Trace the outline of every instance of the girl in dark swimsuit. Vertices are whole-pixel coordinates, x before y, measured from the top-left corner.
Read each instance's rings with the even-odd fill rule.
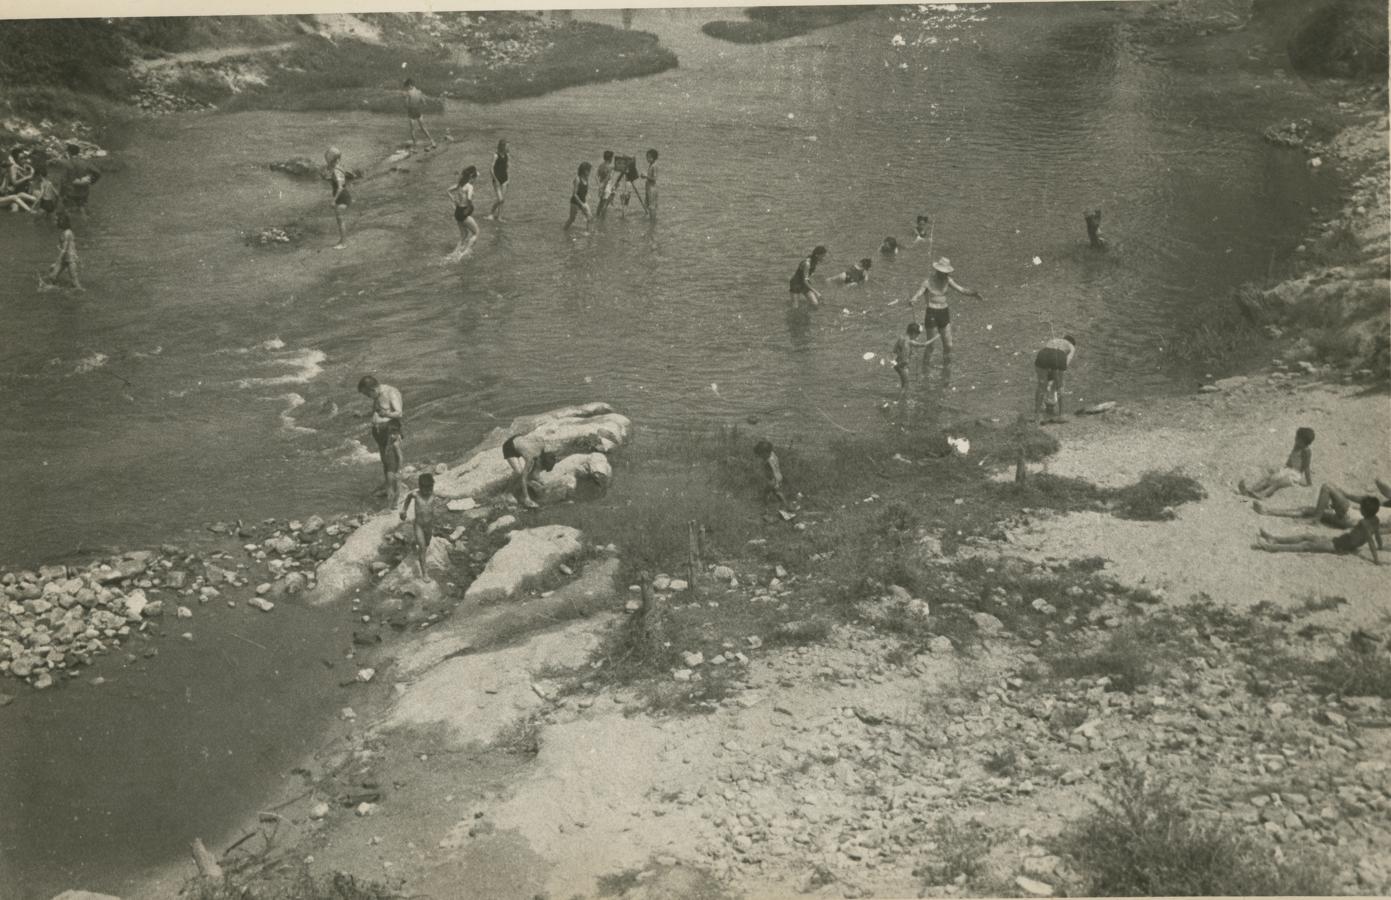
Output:
[[[473,217],[474,208],[473,199],[473,182],[477,175],[477,168],[471,165],[463,169],[455,186],[448,190],[447,194],[454,203],[454,217],[460,233],[460,243],[450,256],[456,260],[471,252],[471,248],[479,233],[479,227]]]
[[[505,194],[509,179],[509,164],[508,145],[506,140],[499,140],[492,167],[492,183],[496,198],[488,216],[490,220],[502,221],[501,210],[505,200]]]
[[[591,221],[591,214],[587,202],[587,194],[589,186],[589,174],[592,167],[589,162],[583,162],[578,166],[577,175],[572,184],[572,192],[570,196],[570,206],[569,217],[563,228],[567,231],[572,225],[578,214],[583,213],[587,224]]]
[[[348,174],[340,167],[341,153],[336,147],[331,147],[324,153],[328,170],[326,176],[330,184],[335,217],[339,233],[339,241],[333,249],[344,249],[346,245],[344,215],[353,200],[347,188]]]
[[[799,306],[802,298],[807,299],[813,307],[819,306],[819,293],[810,286],[810,279],[820,261],[827,255],[828,251],[825,246],[817,245],[809,255],[800,262],[789,283],[790,295],[794,307]]]

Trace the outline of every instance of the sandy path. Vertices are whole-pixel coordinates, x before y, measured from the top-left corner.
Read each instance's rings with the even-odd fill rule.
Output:
[[[1044,468],[1057,475],[1083,478],[1112,487],[1134,482],[1146,470],[1178,468],[1201,482],[1209,495],[1207,500],[1182,506],[1173,522],[1133,522],[1098,513],[1076,513],[1044,521],[1011,536],[1030,558],[1102,556],[1112,561],[1114,574],[1125,582],[1163,588],[1177,600],[1204,592],[1216,600],[1244,608],[1264,600],[1284,606],[1297,605],[1310,596],[1344,596],[1350,601],[1336,616],[1346,626],[1373,627],[1389,611],[1388,569],[1372,565],[1365,552],[1358,559],[1318,554],[1271,554],[1252,549],[1259,526],[1279,535],[1313,530],[1331,536],[1337,532],[1297,520],[1258,516],[1235,490],[1237,479],[1284,460],[1298,425],[1316,429],[1313,462],[1314,488],[1296,487],[1279,492],[1269,503],[1280,508],[1313,504],[1319,482],[1327,481],[1351,489],[1371,489],[1374,474],[1391,479],[1391,404],[1386,395],[1316,384],[1278,385],[1256,378],[1234,391],[1161,401],[1119,420],[1079,419],[1056,430],[1065,446]],[[1391,554],[1382,563],[1391,568]]]

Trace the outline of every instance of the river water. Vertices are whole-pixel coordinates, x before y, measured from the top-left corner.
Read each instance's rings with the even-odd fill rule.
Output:
[[[910,318],[902,300],[928,271],[928,247],[909,241],[917,212],[934,216],[933,254],[952,257],[959,281],[986,295],[953,303],[957,350],[950,381],[933,370],[919,390],[943,414],[1011,416],[1032,404],[1032,350],[1050,334],[1075,333],[1081,349],[1071,386],[1080,400],[1129,399],[1188,389],[1206,373],[1166,352],[1175,339],[1298,244],[1313,206],[1331,201],[1336,179],[1259,140],[1262,127],[1314,107],[1318,99],[1267,65],[1185,47],[1162,55],[1134,40],[1128,14],[1094,7],[1023,5],[868,18],[777,44],[742,47],[705,38],[698,26],[731,11],[637,10],[632,27],[654,31],[680,56],[680,68],[661,75],[487,107],[453,104],[429,125],[456,141],[355,186],[349,250],[334,252],[326,188],[267,171],[265,162],[342,147],[347,166],[372,168],[406,136],[404,120],[363,114],[188,115],[151,120],[122,154],[126,166],[96,186],[91,218],[76,224],[87,294],[36,293],[33,275],[55,252],[52,228],[19,216],[0,218],[0,250],[15,277],[0,279],[0,388],[9,412],[10,462],[0,470],[0,563],[40,563],[169,540],[209,520],[296,516],[364,508],[378,479],[354,386],[370,370],[405,392],[408,460],[452,460],[487,430],[517,415],[590,398],[608,400],[647,430],[671,431],[754,418],[778,439],[887,426],[879,404],[897,393],[893,372],[862,355],[885,352]],[[209,836],[255,806],[250,792],[280,774],[297,741],[270,751],[267,734],[239,737],[239,722],[265,719],[263,704],[227,701],[220,736],[251,757],[195,823],[142,821],[132,853],[109,833],[101,869],[109,880],[180,853],[195,824]],[[614,215],[601,227],[561,232],[575,165],[607,148],[639,156],[649,146],[661,150],[662,190],[659,221]],[[465,163],[486,170],[497,139],[511,144],[513,179],[505,226],[486,221],[472,258],[444,263],[457,238],[444,191]],[[828,275],[867,255],[876,261],[866,288],[828,288],[820,310],[789,316],[786,283],[799,258],[818,242],[829,246]],[[242,234],[306,216],[315,233],[303,248],[282,253],[244,247]],[[1087,249],[1081,210],[1103,206],[1110,254]],[[61,816],[34,807],[39,832],[57,843],[42,871],[65,850]],[[142,728],[179,727],[175,704],[140,716]],[[874,253],[885,234],[911,245],[895,260]],[[177,772],[191,797],[218,776],[194,772]],[[104,814],[141,817],[133,790]],[[62,742],[47,741],[54,772],[61,771]],[[576,14],[618,24],[618,10]],[[10,854],[11,872],[39,870]]]

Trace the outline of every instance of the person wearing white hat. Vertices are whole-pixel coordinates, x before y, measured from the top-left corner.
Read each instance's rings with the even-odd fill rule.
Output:
[[[933,271],[909,300],[910,306],[924,296],[927,302],[924,317],[924,337],[929,337],[934,333],[941,336],[944,366],[949,364],[952,345],[952,335],[950,325],[950,313],[947,301],[948,290],[953,290],[965,296],[981,298],[981,293],[958,284],[950,275],[954,270],[948,258],[942,257],[932,264]],[[924,350],[923,364],[927,365],[930,360],[931,347]]]

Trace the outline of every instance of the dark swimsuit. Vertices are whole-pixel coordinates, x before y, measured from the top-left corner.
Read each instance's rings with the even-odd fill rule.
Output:
[[[857,268],[853,268],[844,272],[846,284],[860,284],[865,282],[867,278],[867,273]]]
[[[506,184],[508,181],[508,157],[501,155],[496,157],[493,166],[493,176],[496,181],[501,184]]]
[[[515,445],[515,440],[516,436],[512,436],[507,439],[502,446],[502,451],[504,459],[519,458],[524,458],[522,453],[518,451]]]
[[[474,213],[474,204],[470,198],[465,198],[463,204],[456,204],[454,211],[455,222],[462,223]]]
[[[1336,552],[1341,554],[1352,553],[1359,549],[1367,540],[1365,529],[1360,525],[1332,539],[1332,545]]]
[[[807,280],[816,268],[816,262],[809,257],[800,262],[790,281],[790,293],[805,294],[811,289]],[[805,274],[802,272],[805,265]]]
[[[1051,371],[1066,371],[1068,367],[1068,354],[1063,350],[1056,348],[1043,348],[1036,353],[1035,364],[1036,368]]]
[[[340,184],[338,170],[335,170],[330,177],[330,186],[333,193],[333,201],[335,206],[349,206],[351,203],[351,196],[346,186],[346,177],[344,177]]]
[[[580,181],[572,195],[570,201],[572,205],[581,206],[587,198],[588,185],[588,181]],[[579,198],[577,203],[575,197]]]

